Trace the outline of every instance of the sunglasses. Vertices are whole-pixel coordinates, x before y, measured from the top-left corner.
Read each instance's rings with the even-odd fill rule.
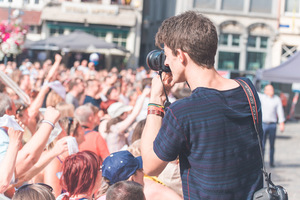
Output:
[[[67,135],[70,135],[71,124],[72,125],[74,120],[72,119],[74,118],[68,117],[68,124]]]
[[[16,114],[21,114],[21,112],[27,108],[26,106],[22,105],[16,110]]]
[[[17,191],[22,190],[28,187],[29,186],[36,184],[36,185],[40,185],[44,187],[50,191],[51,192],[53,192],[53,188],[49,185],[42,183],[35,183],[33,184],[28,184],[22,185],[22,186],[18,188],[16,192],[19,192]]]

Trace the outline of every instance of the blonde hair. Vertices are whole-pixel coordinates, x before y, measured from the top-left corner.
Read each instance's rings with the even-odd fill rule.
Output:
[[[46,101],[46,107],[50,106],[55,107],[56,107],[57,104],[64,101],[65,100],[54,91],[52,90],[48,95]]]
[[[141,156],[141,148],[140,150],[141,139],[138,139],[132,143],[127,149],[131,154],[135,157]]]
[[[13,200],[55,200],[55,197],[51,190],[43,185],[37,184],[30,184],[20,187],[15,193],[12,199]]]
[[[70,117],[66,117],[64,118],[59,120],[60,122],[61,127],[65,130],[68,136],[72,134],[74,137],[77,136],[78,136],[77,129],[80,125],[79,121],[75,118]]]
[[[60,119],[62,119],[66,117],[74,117],[74,111],[75,109],[73,104],[69,104],[65,102],[61,102],[56,105],[56,109],[60,112],[61,116],[60,114]]]

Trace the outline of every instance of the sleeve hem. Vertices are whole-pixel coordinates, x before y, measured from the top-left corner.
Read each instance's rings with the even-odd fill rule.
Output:
[[[157,147],[156,149],[154,145],[153,148],[153,150],[157,157],[163,161],[168,162],[174,161],[176,158],[172,159],[171,158],[167,158],[161,154],[159,153]]]

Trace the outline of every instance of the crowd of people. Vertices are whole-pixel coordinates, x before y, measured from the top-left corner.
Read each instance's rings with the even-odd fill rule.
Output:
[[[89,200],[93,199],[104,200],[185,199],[252,199],[255,192],[263,186],[262,166],[259,144],[252,118],[251,109],[244,91],[236,80],[227,79],[218,74],[214,67],[218,41],[216,29],[211,21],[196,11],[189,11],[165,20],[160,27],[156,36],[156,45],[164,49],[165,59],[164,64],[170,68],[171,73],[159,73],[144,68],[119,70],[116,66],[109,70],[95,70],[95,64],[87,60],[75,61],[73,68],[67,69],[61,62],[63,57],[58,54],[53,58],[54,62],[49,59],[42,63],[25,60],[19,67],[13,62],[0,65],[0,142],[0,199]],[[248,78],[239,79],[248,84],[257,103],[259,133],[262,137],[262,109],[256,90]],[[166,99],[173,103],[165,108]]]
[[[69,69],[62,64],[62,55],[56,54],[54,58],[39,62],[31,62],[26,58],[19,67],[15,62],[9,62],[5,65],[0,63],[0,69],[5,75],[1,74],[0,85],[0,117],[13,116],[23,130],[14,130],[3,125],[0,130],[0,149],[1,169],[8,173],[0,175],[0,193],[3,193],[1,198],[12,198],[14,194],[24,195],[25,188],[21,185],[34,184],[26,189],[44,189],[39,185],[33,185],[36,183],[49,185],[55,198],[62,199],[70,198],[66,195],[59,197],[66,192],[72,197],[82,194],[88,194],[88,198],[98,198],[105,195],[104,189],[100,189],[101,178],[97,180],[97,173],[85,180],[83,176],[92,174],[92,169],[98,171],[104,160],[115,152],[130,149],[135,156],[140,156],[140,140],[147,115],[147,110],[150,94],[151,80],[158,73],[141,67],[135,70],[129,69],[119,71],[117,67],[107,70],[96,71],[94,62],[86,60],[75,61],[73,67]],[[181,182],[179,172],[179,165],[176,161],[169,167],[174,172],[168,172],[171,176],[166,175],[159,178],[145,176],[145,194],[148,199],[158,199],[162,196],[178,199],[182,198]],[[169,98],[173,101],[188,95],[190,91],[185,84],[180,84],[170,92]],[[72,167],[71,173],[75,173],[70,177],[66,177],[64,171],[68,167]],[[68,185],[70,181],[75,185],[75,175],[78,181],[83,181],[76,189],[74,185]],[[85,163],[91,163],[95,157],[98,164],[88,167]],[[8,76],[15,84],[9,82],[2,76]],[[74,172],[75,162],[82,162],[76,164],[78,171]],[[143,179],[142,165],[139,170]],[[103,178],[102,183],[107,183],[107,179]],[[144,185],[144,181],[136,181],[140,184]],[[69,162],[73,155],[74,163]],[[88,154],[90,158],[85,158]]]

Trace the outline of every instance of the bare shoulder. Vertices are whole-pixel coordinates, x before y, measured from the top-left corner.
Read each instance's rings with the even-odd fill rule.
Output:
[[[228,86],[232,89],[240,86],[239,85],[234,79],[227,79],[228,81]]]
[[[60,169],[62,165],[62,164],[58,158],[57,156],[56,158],[55,158],[46,166],[44,170],[44,174],[46,174],[52,171],[57,171],[57,173]]]
[[[146,199],[157,200],[163,199],[168,200],[182,200],[182,198],[174,191],[168,187],[161,184],[153,181],[149,179],[145,178],[144,179],[144,191]]]

